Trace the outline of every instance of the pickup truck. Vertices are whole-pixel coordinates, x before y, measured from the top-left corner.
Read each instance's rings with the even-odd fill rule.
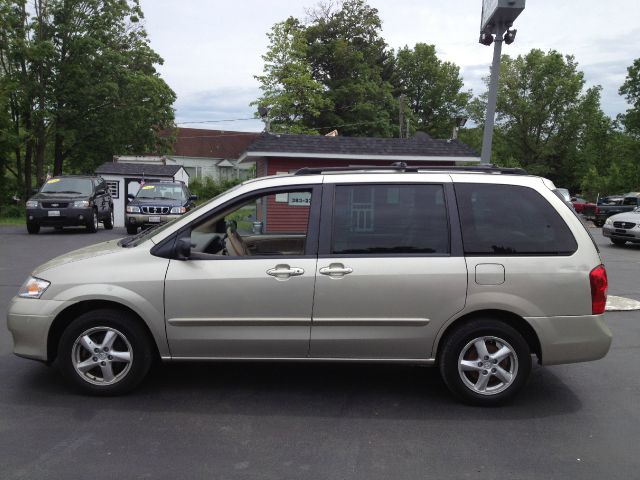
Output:
[[[601,227],[605,224],[606,219],[613,215],[625,212],[629,212],[640,206],[640,192],[631,192],[623,196],[622,201],[613,203],[601,203],[599,201],[597,206],[587,205],[586,204],[582,212],[586,219],[591,219],[597,227]]]

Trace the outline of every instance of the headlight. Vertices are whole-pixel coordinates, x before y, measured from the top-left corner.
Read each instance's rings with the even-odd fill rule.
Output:
[[[129,213],[140,213],[140,208],[137,206],[127,206],[126,208],[126,212]]]
[[[39,299],[46,290],[50,284],[48,281],[34,277],[29,277],[25,283],[23,284],[18,293],[19,296],[25,298],[32,298]]]
[[[610,217],[606,219],[605,224],[606,225],[612,225],[613,223],[613,221]]]
[[[186,212],[186,208],[184,207],[173,207],[170,212],[172,214],[183,214]]]
[[[29,208],[37,208],[38,206],[38,201],[37,201],[30,200],[26,202],[26,207]]]
[[[78,200],[73,202],[73,208],[86,208],[90,206],[91,205],[90,201],[84,200]]]

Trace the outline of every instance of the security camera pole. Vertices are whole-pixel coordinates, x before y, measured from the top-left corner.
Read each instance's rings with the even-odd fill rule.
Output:
[[[489,164],[491,157],[492,142],[498,86],[501,55],[502,42],[509,44],[513,43],[516,33],[516,29],[510,30],[513,22],[525,7],[525,0],[483,0],[479,43],[488,46],[495,42],[492,63],[483,138],[481,157],[481,164]]]

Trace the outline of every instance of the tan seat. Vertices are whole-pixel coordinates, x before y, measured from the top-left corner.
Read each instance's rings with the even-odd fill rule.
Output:
[[[237,232],[236,222],[228,222],[226,231],[227,235],[225,242],[226,249],[229,256],[248,256],[249,252],[241,236]]]

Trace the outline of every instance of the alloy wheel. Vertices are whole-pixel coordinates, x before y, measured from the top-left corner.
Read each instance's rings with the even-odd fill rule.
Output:
[[[518,373],[518,359],[514,348],[504,340],[494,336],[483,336],[474,339],[467,343],[460,353],[458,360],[458,372],[465,386],[477,394],[486,395],[494,395],[504,391],[512,384]]]
[[[83,332],[74,342],[71,353],[73,365],[77,374],[86,382],[96,385],[112,385],[123,379],[131,369],[133,354],[133,350],[130,343],[124,335],[116,329],[108,327],[95,327]]]

